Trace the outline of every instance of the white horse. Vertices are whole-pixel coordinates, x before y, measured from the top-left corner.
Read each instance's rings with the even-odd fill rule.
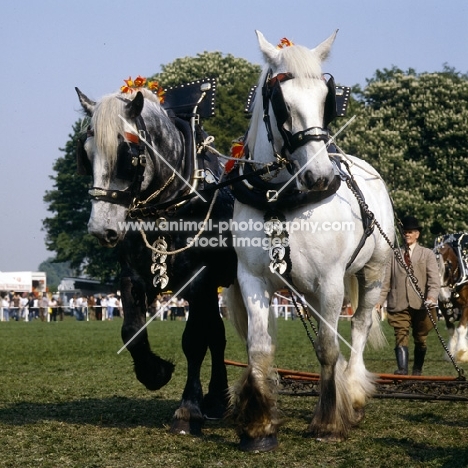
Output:
[[[238,200],[235,204],[232,226],[238,260],[238,287],[231,287],[226,296],[235,326],[247,343],[248,367],[240,382],[231,389],[232,416],[237,424],[241,451],[267,451],[277,447],[278,418],[272,372],[275,348],[274,332],[275,318],[269,306],[274,292],[287,286],[304,296],[309,308],[318,320],[319,328],[315,349],[321,368],[320,396],[309,428],[310,434],[318,439],[343,440],[350,429],[363,417],[363,408],[374,390],[373,375],[366,370],[362,354],[372,325],[373,308],[378,301],[385,268],[394,238],[393,209],[384,183],[378,173],[368,164],[357,158],[343,154],[341,164],[333,162],[327,151],[330,141],[327,125],[334,116],[334,83],[325,81],[320,65],[328,55],[337,32],[312,50],[296,45],[278,49],[257,32],[258,42],[266,62],[259,84],[246,144],[251,163],[244,161],[239,170],[246,173],[278,160],[284,164],[261,180],[250,177],[247,187],[237,188]],[[352,344],[349,363],[341,355],[337,327],[347,282],[357,286],[358,307],[352,320]],[[369,222],[355,195],[344,181],[350,175],[344,164],[350,167],[350,171],[370,212],[375,215],[379,228],[364,235],[364,225]],[[258,229],[263,222],[265,232]]]

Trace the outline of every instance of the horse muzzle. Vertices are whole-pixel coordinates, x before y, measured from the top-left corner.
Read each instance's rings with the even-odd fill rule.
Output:
[[[96,229],[88,223],[88,232],[92,235],[97,238],[101,246],[106,247],[113,248],[123,239],[123,235],[115,229],[111,228],[100,228]]]
[[[322,191],[326,190],[331,182],[335,177],[329,177],[323,176],[315,177],[311,170],[306,170],[298,176],[298,184],[300,190],[311,191]]]
[[[118,220],[126,220],[126,209],[118,205],[114,205],[103,202],[93,202],[92,210],[88,225],[88,232],[92,235],[97,238],[100,244],[105,247],[115,247],[125,236],[125,229],[122,230]]]

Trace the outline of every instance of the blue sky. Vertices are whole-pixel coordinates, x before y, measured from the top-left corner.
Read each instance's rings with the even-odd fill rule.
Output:
[[[205,51],[219,51],[247,59],[253,63],[262,63],[254,32],[257,28],[274,44],[285,36],[299,44],[313,47],[339,28],[331,57],[323,69],[333,74],[337,82],[345,85],[364,84],[377,70],[395,65],[403,69],[414,68],[418,71],[440,71],[445,63],[464,73],[468,72],[468,3],[464,0],[386,0],[336,0],[332,2],[308,0],[197,0],[140,1],[66,0],[3,0],[0,20],[2,101],[0,109],[0,125],[2,140],[0,159],[0,198],[3,209],[0,226],[0,271],[36,270],[41,262],[54,255],[45,248],[42,220],[50,215],[42,199],[46,190],[52,189],[52,167],[80,115],[75,85],[93,100],[118,89],[129,75],[147,76],[160,71],[160,66],[181,57],[192,56]]]

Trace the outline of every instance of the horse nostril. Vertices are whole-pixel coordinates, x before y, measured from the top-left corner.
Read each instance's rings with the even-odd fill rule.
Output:
[[[311,190],[314,185],[315,182],[313,176],[312,171],[308,170],[306,171],[305,172],[303,178],[304,185],[306,186],[308,190]]]
[[[304,173],[301,179],[302,183],[307,190],[314,191],[321,191],[325,190],[328,186],[329,180],[325,177],[320,177],[316,179],[314,177],[312,171],[308,170],[304,172]]]
[[[327,179],[324,177],[320,177],[315,183],[313,187],[314,190],[318,191],[322,191],[326,189],[328,185]]]
[[[119,237],[117,232],[116,231],[111,229],[107,229],[105,232],[105,236],[104,237],[105,241],[111,244],[117,242],[118,238]]]

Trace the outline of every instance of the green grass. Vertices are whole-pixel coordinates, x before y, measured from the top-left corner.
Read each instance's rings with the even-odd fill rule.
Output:
[[[0,323],[0,467],[35,467],[131,468],[150,467],[269,467],[458,467],[468,466],[468,406],[466,402],[427,401],[374,399],[368,404],[365,421],[352,431],[348,440],[341,443],[322,443],[303,437],[317,397],[279,395],[279,404],[283,418],[278,451],[264,454],[246,454],[238,451],[235,431],[228,421],[206,423],[203,437],[175,436],[168,433],[172,415],[178,404],[185,380],[185,361],[179,344],[185,322],[154,322],[148,327],[152,346],[157,353],[176,362],[176,372],[170,383],[158,392],[149,392],[135,379],[129,352],[116,353],[121,348],[119,320],[108,322],[77,322],[70,318],[58,323],[20,322]],[[318,364],[299,321],[279,320],[277,367],[317,372]],[[373,372],[392,372],[395,366],[391,328],[383,324],[390,344],[380,351],[366,351],[366,365]],[[427,374],[457,376],[451,364],[442,360],[442,351],[435,334],[431,333],[425,370]],[[228,340],[226,358],[246,362],[245,347],[236,335],[230,323],[226,321]],[[230,383],[234,382],[243,370],[229,366]],[[345,338],[349,339],[349,322],[342,321],[339,328]],[[209,375],[209,365],[205,365],[202,374],[205,386]]]

